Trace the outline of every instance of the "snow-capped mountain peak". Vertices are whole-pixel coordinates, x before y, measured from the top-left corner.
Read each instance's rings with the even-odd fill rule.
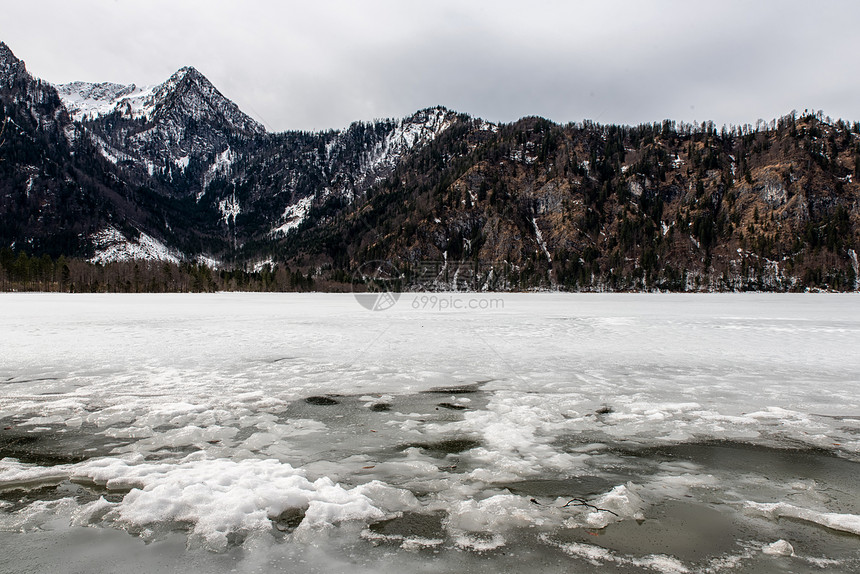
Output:
[[[241,111],[237,105],[227,98],[201,73],[193,67],[182,67],[160,85],[140,87],[134,84],[76,82],[55,86],[64,106],[75,121],[85,122],[83,127],[106,159],[115,164],[122,162],[127,169],[131,166],[151,176],[158,172],[171,179],[193,164],[195,170],[201,168],[207,173],[191,185],[194,189],[200,184],[205,185],[212,176],[209,172],[210,166],[224,164],[223,156],[232,138],[249,139],[265,133],[265,128]],[[188,193],[200,193],[199,188]]]
[[[160,85],[138,87],[134,84],[74,82],[55,86],[66,108],[76,121],[81,121],[86,117],[92,119],[118,112],[124,117],[132,119],[144,118],[148,121],[167,119],[181,120],[189,117],[199,121],[222,125],[247,136],[265,133],[264,127],[242,112],[235,104],[220,93],[205,76],[193,67],[183,67]]]
[[[152,98],[154,86],[139,87],[134,84],[125,85],[108,82],[97,83],[81,82],[74,82],[55,86],[65,106],[74,120],[81,121],[86,117],[93,118],[113,113],[118,111],[132,117],[145,115],[144,111],[146,102]]]

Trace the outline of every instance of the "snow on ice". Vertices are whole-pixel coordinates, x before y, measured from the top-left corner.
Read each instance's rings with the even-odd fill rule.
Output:
[[[405,571],[431,559],[434,571],[577,570],[607,566],[622,572],[778,572],[789,559],[791,571],[851,571],[859,568],[860,504],[856,479],[860,454],[860,406],[856,386],[860,363],[860,308],[854,295],[671,295],[457,294],[456,298],[500,297],[505,304],[480,311],[453,306],[446,313],[416,310],[405,293],[387,312],[368,312],[349,294],[77,295],[7,294],[0,298],[0,348],[0,551],[21,561],[47,540],[65,551],[41,556],[40,568],[73,552],[72,540],[95,539],[98,532],[124,532],[114,553],[140,539],[169,553],[179,535],[189,547],[176,559],[193,561],[192,571],[252,571],[264,562],[302,571]],[[140,551],[153,569],[156,554]]]

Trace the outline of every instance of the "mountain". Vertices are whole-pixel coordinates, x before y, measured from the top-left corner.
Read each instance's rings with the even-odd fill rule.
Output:
[[[559,125],[535,116],[499,126],[436,106],[402,119],[355,123],[342,131],[268,133],[193,68],[182,68],[158,86],[76,83],[54,86],[32,77],[5,44],[0,43],[0,104],[4,125],[0,148],[0,246],[37,255],[81,257],[96,262],[148,259],[170,263],[199,262],[227,269],[285,265],[316,276],[324,286],[360,277],[363,264],[376,260],[388,262],[401,288],[443,289],[704,290],[858,289],[860,234],[860,124],[828,119],[820,112],[793,113],[772,122],[717,130],[712,124],[677,124],[671,121],[637,126],[600,125],[592,122]]]
[[[672,122],[636,126],[602,126],[591,123],[561,126],[540,118],[526,118],[490,134],[477,130],[447,133],[402,162],[389,180],[380,184],[362,206],[332,222],[311,221],[296,247],[284,246],[288,253],[307,255],[310,251],[336,268],[372,260],[393,261],[409,285],[445,288],[553,288],[599,290],[796,290],[814,286],[848,291],[858,288],[857,248],[860,243],[860,124],[829,120],[817,112],[791,115],[769,124],[718,131],[711,124],[677,125]]]
[[[73,117],[85,127],[105,158],[127,170],[141,171],[150,176],[185,171],[193,161],[197,171],[206,171],[233,141],[246,141],[266,132],[261,125],[240,111],[236,105],[225,97],[195,68],[186,67],[179,70],[161,85],[142,88],[107,83],[93,84],[78,82],[57,86],[58,93]],[[195,180],[183,193],[195,192],[200,182]],[[170,185],[162,189],[167,193],[174,191]]]
[[[467,118],[442,108],[421,110],[408,118],[400,120],[381,120],[370,123],[356,122],[345,130],[313,134],[294,132],[275,134],[258,141],[254,149],[246,149],[242,157],[244,161],[236,161],[237,155],[228,155],[218,169],[210,169],[211,176],[198,200],[203,204],[216,203],[231,232],[244,241],[253,240],[268,242],[298,227],[312,208],[321,208],[328,203],[351,205],[373,187],[390,176],[406,155],[427,145],[457,122]]]
[[[111,229],[94,237],[95,259],[102,260],[170,253],[171,258],[197,253],[206,257],[251,242],[265,242],[296,227],[311,207],[334,197],[347,203],[389,175],[404,154],[431,141],[449,126],[457,114],[438,108],[421,111],[406,119],[355,123],[346,130],[312,134],[297,132],[267,134],[263,127],[240,111],[194,68],[182,68],[160,86],[144,87],[106,83],[93,84],[78,82],[56,86],[64,105],[103,157],[118,168],[125,182],[160,196],[159,217],[163,220],[147,230],[144,243],[167,242],[174,248],[145,249],[140,241],[130,241],[123,249],[122,235]],[[183,221],[194,218],[194,233],[182,233]]]
[[[2,117],[0,143],[0,244],[34,253],[83,253],[88,247],[87,236],[106,226],[115,213],[123,209],[134,210],[117,191],[121,187],[111,180],[109,172],[101,171],[98,159],[89,158],[91,150],[77,136],[78,128],[74,125],[57,93],[51,85],[34,78],[28,73],[24,62],[16,58],[5,43],[0,43],[0,113]],[[73,151],[76,147],[81,154],[76,158]]]

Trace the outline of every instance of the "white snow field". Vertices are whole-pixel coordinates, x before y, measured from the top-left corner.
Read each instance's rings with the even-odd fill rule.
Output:
[[[101,295],[1,294],[0,316],[0,572],[644,572],[859,572],[860,560],[860,300],[857,294],[728,295],[404,294],[386,311],[369,311],[348,294]]]

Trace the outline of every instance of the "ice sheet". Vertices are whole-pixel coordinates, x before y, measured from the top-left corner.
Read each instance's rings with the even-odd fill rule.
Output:
[[[300,549],[317,542],[323,530],[353,552],[397,551],[407,565],[413,553],[436,552],[450,560],[462,553],[490,556],[501,566],[510,552],[553,553],[576,564],[609,563],[618,569],[671,571],[740,570],[765,559],[834,560],[842,569],[858,563],[860,556],[833,538],[816,554],[784,532],[784,518],[800,519],[810,528],[837,528],[856,536],[860,500],[854,477],[860,457],[860,403],[856,389],[860,363],[860,306],[856,295],[503,295],[491,310],[451,304],[446,311],[427,310],[406,293],[388,311],[369,312],[349,294],[75,295],[0,295],[0,499],[0,529],[25,533],[59,523],[121,529],[155,541],[179,528],[195,544],[221,551],[252,545],[262,537]],[[595,540],[567,541],[565,532],[612,532],[640,522],[659,524],[669,501],[713,506],[736,523],[736,552],[717,547],[699,562],[653,550],[619,550]],[[782,538],[792,544],[796,557],[761,550]],[[458,301],[497,296],[461,294]]]

